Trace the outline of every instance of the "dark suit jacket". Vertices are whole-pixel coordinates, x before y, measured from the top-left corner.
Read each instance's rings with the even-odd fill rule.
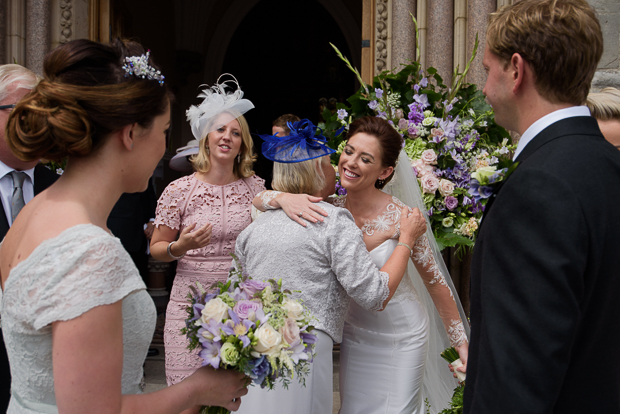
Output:
[[[10,387],[11,379],[9,365],[3,338],[0,334],[0,412],[6,412],[10,398]],[[42,165],[36,165],[34,172],[34,192],[35,196],[44,190],[52,184],[58,179],[58,175]],[[0,240],[4,238],[9,229],[9,225],[6,216],[2,203],[0,203]]]
[[[471,279],[471,340],[464,400],[466,414],[620,413],[620,359],[614,354],[620,343],[620,158],[620,152],[603,139],[594,117],[575,117],[560,121],[546,128],[527,145],[517,159],[521,163],[502,186],[492,205],[485,213],[474,251]]]
[[[34,174],[34,194],[35,196],[46,189],[60,177],[57,174],[41,164],[40,164],[35,167]],[[0,240],[4,238],[9,229],[9,225],[6,216],[2,203],[0,203]]]

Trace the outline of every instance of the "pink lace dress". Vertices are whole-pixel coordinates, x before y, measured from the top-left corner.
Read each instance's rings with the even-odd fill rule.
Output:
[[[222,186],[208,184],[198,179],[193,174],[169,183],[158,202],[155,225],[163,225],[180,230],[194,223],[199,227],[210,221],[213,227],[211,243],[203,248],[188,251],[184,257],[179,260],[167,310],[164,333],[166,377],[168,385],[178,383],[193,373],[202,364],[197,352],[187,351],[187,338],[179,332],[185,325],[187,298],[190,285],[198,281],[206,288],[210,287],[214,282],[226,280],[232,260],[230,253],[234,252],[236,238],[251,222],[251,211],[252,201],[256,194],[265,189],[264,180],[256,176],[240,179],[232,183]]]

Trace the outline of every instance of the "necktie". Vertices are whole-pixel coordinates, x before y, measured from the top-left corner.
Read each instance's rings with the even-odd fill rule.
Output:
[[[12,221],[14,222],[18,214],[25,205],[22,186],[25,178],[26,178],[26,174],[22,172],[14,171],[10,173],[13,179],[13,187],[14,187],[11,204],[11,209]]]

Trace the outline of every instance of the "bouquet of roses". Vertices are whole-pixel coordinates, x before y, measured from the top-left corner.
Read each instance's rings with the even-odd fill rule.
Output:
[[[290,298],[291,291],[282,289],[282,281],[270,280],[266,282],[253,280],[243,272],[237,258],[233,256],[236,264],[230,270],[227,282],[214,284],[212,293],[207,293],[200,284],[190,287],[188,314],[185,327],[182,331],[189,339],[188,350],[200,349],[199,355],[203,360],[203,366],[210,365],[216,369],[233,369],[245,373],[255,384],[272,389],[278,379],[286,387],[295,376],[301,384],[312,360],[314,347],[317,337],[313,334],[312,317],[300,301]],[[226,409],[219,407],[203,407],[200,413],[230,413]]]
[[[481,175],[497,171],[496,182],[502,181],[512,170],[511,152],[516,148],[510,142],[508,132],[495,123],[492,108],[487,104],[481,91],[477,90],[476,85],[464,83],[464,79],[475,56],[478,43],[476,39],[473,55],[462,73],[455,69],[450,87],[446,86],[434,67],[423,70],[418,62],[402,65],[396,71],[385,71],[374,78],[373,85],[367,85],[345,57],[334,47],[339,56],[356,75],[362,86],[359,91],[347,100],[352,105],[337,104],[338,110],[333,114],[327,110],[324,114],[326,134],[331,136],[330,144],[339,149],[334,158],[335,163],[345,144],[341,134],[355,118],[367,115],[372,115],[386,119],[404,138],[404,149],[409,158],[417,176],[434,235],[440,248],[455,246],[473,246],[477,230],[489,195],[489,187],[482,188],[480,180],[474,178],[478,171]]]

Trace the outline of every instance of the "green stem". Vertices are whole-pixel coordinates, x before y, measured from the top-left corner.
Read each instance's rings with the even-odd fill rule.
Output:
[[[340,59],[344,61],[348,68],[352,71],[353,71],[361,85],[362,85],[369,99],[370,95],[367,85],[363,80],[358,70],[352,66],[348,59],[344,56],[342,54],[336,46],[330,42],[330,44],[332,47],[336,52]]]

